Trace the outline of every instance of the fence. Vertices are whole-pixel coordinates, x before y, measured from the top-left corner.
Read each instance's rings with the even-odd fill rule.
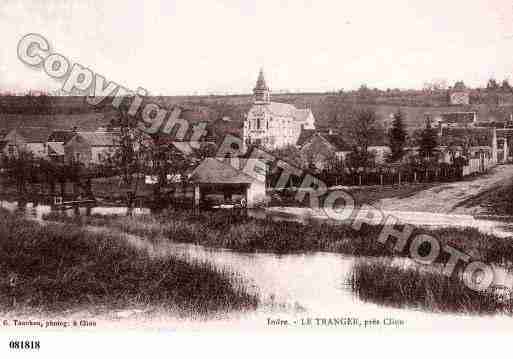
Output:
[[[467,176],[476,173],[483,173],[487,171],[487,170],[495,165],[495,163],[492,159],[488,158],[484,157],[486,158],[473,158],[469,160],[467,165],[463,166],[462,173],[463,176]]]
[[[449,166],[445,167],[423,169],[388,171],[370,171],[359,173],[332,174],[326,173],[320,175],[320,178],[329,186],[336,186],[340,185],[351,186],[382,185],[400,185],[406,183],[433,182],[448,181],[455,181],[463,178],[463,171],[462,167]]]
[[[471,159],[465,164],[458,165],[441,163],[437,166],[431,166],[427,168],[418,167],[402,168],[383,168],[364,171],[359,173],[341,172],[334,172],[324,171],[314,175],[330,186],[359,186],[382,185],[399,185],[409,183],[448,182],[460,180],[464,177],[476,173],[481,173],[485,172],[495,164],[491,159],[477,159]],[[300,187],[303,178],[295,177],[291,177],[290,187]],[[278,176],[271,176],[268,183],[268,187],[273,187],[277,180]]]

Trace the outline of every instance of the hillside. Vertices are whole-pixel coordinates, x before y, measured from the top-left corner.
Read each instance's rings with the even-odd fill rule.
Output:
[[[426,112],[436,116],[442,112],[460,111],[477,111],[480,121],[504,121],[513,111],[513,105],[501,106],[483,103],[467,106],[449,106],[446,100],[442,101],[442,94],[434,94],[430,97],[418,91],[414,94],[400,96],[392,93],[388,99],[384,96],[357,96],[353,94],[316,93],[296,94],[273,94],[272,101],[290,103],[299,108],[312,108],[318,128],[342,128],[353,111],[363,107],[375,109],[380,121],[388,120],[393,113],[399,109],[405,114],[405,123],[409,132],[423,125]],[[92,130],[105,125],[115,116],[116,112],[107,101],[102,107],[93,107],[86,103],[84,97],[30,97],[5,96],[0,98],[0,130],[8,130],[18,126],[45,126],[58,129],[76,127],[87,130]],[[253,95],[233,95],[229,96],[178,96],[154,97],[147,100],[163,105],[166,109],[178,104],[192,110],[184,117],[194,118],[193,121],[204,120],[212,122],[227,116],[234,122],[229,127],[241,126],[245,115],[252,104]],[[428,99],[433,100],[431,105],[423,105]],[[401,106],[400,102],[413,104]]]

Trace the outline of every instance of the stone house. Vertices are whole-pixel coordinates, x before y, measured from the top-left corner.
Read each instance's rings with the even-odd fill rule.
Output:
[[[303,131],[298,143],[301,155],[305,162],[311,162],[317,169],[322,170],[330,159],[336,159],[344,161],[349,153],[351,152],[351,147],[343,141],[343,140],[339,135],[335,135],[331,133],[320,133],[316,132],[309,135],[309,132]]]
[[[115,152],[115,151],[119,146],[119,137],[116,133],[104,131],[90,132],[82,132],[78,131],[64,146],[64,158],[66,162],[78,162],[87,166],[101,164],[104,159]]]
[[[46,143],[52,131],[46,127],[19,127],[8,132],[3,139],[3,145],[2,154],[8,156],[16,156],[21,152],[28,152],[33,154],[37,158],[45,158],[47,155]]]

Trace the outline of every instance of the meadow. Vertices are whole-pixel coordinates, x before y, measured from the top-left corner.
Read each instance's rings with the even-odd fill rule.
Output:
[[[247,291],[244,281],[233,273],[216,269],[209,264],[197,262],[189,263],[182,259],[150,257],[147,253],[133,247],[120,235],[112,235],[93,233],[74,224],[40,224],[2,210],[0,214],[0,305],[3,311],[12,313],[25,312],[37,312],[60,313],[66,311],[86,310],[138,308],[157,308],[167,310],[174,315],[201,318],[233,311],[252,310],[258,306],[258,299]]]

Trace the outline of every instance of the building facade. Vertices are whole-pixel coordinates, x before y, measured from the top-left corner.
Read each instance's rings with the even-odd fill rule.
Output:
[[[77,132],[74,137],[63,146],[64,152],[64,158],[67,163],[74,162],[83,164],[87,166],[101,164],[103,160],[113,154],[119,146],[120,140],[118,136],[114,133],[110,132],[97,131],[95,132]]]
[[[284,103],[272,102],[270,90],[266,83],[263,72],[264,71],[260,71],[255,88],[253,89],[254,95],[254,102],[245,119],[243,129],[243,140],[245,146],[254,145],[261,146],[268,149],[275,149],[297,144],[302,129],[315,129],[315,119],[310,109],[298,109],[293,105]]]
[[[36,158],[45,158],[47,154],[46,142],[51,133],[50,129],[43,127],[21,127],[11,130],[4,138],[2,151],[3,155],[10,157],[17,157],[20,152],[31,153]]]
[[[466,87],[464,83],[460,81],[455,84],[453,88],[449,91],[449,103],[452,105],[470,105],[470,92]]]

